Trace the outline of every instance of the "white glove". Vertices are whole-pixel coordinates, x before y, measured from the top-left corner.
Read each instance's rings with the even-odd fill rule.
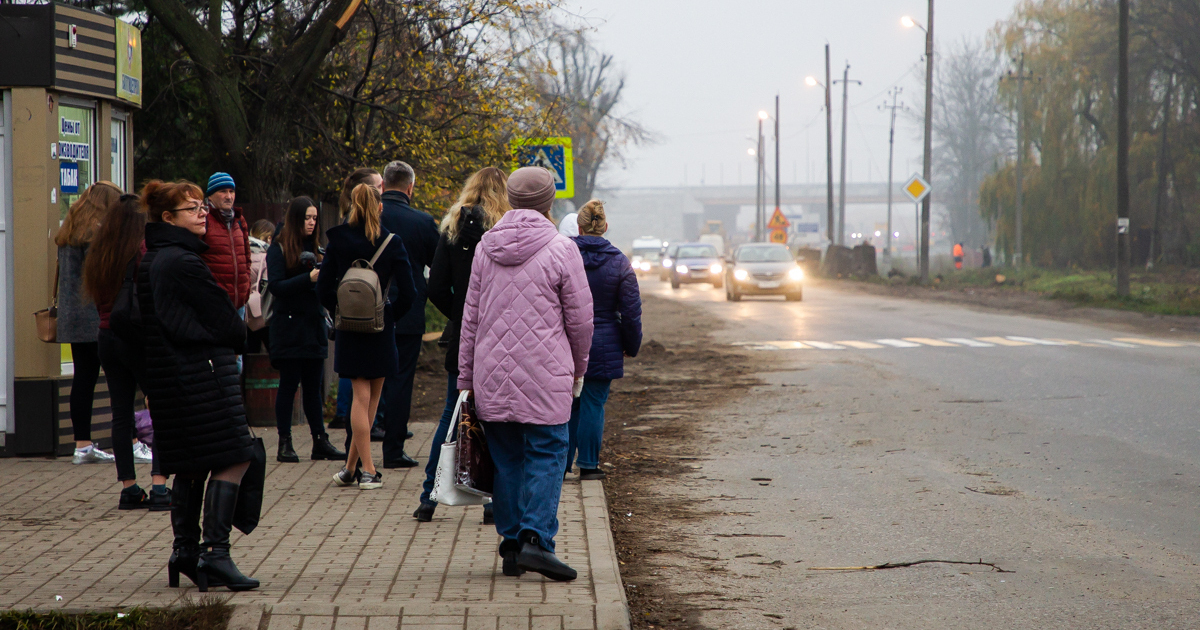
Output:
[[[582,392],[584,380],[583,378],[577,378],[574,380],[573,391],[573,398],[579,398]]]

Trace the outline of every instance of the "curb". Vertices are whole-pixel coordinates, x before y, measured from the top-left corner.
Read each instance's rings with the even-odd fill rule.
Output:
[[[619,570],[619,563],[612,534],[603,483],[598,480],[581,481],[585,528],[596,598],[596,630],[629,630],[631,626],[630,612]]]

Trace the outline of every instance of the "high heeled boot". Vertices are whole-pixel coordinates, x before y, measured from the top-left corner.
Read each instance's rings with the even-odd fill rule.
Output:
[[[239,485],[228,481],[210,480],[204,498],[203,531],[203,544],[196,570],[199,592],[207,592],[209,586],[223,585],[233,591],[243,591],[259,587],[259,581],[242,574],[230,556],[230,538]]]
[[[174,538],[172,553],[168,562],[169,587],[179,588],[179,574],[183,574],[196,584],[196,565],[199,559],[201,531],[200,522],[204,491],[204,479],[187,478],[176,475],[172,491],[171,522]]]

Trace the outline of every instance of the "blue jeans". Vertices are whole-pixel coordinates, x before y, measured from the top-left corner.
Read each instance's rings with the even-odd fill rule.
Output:
[[[434,435],[427,464],[425,468],[426,478],[424,482],[420,502],[427,505],[437,505],[430,498],[440,457],[441,448],[446,438],[452,418],[453,411],[459,395],[457,386],[458,372],[449,372],[448,377],[448,386],[445,407]]]
[[[542,547],[553,553],[555,549],[554,538],[559,526],[557,515],[568,444],[568,429],[566,424],[552,425],[539,425],[510,422],[485,422],[483,426],[495,468],[493,499],[494,519],[497,532],[506,541],[518,541],[530,534],[536,534]]]
[[[599,454],[602,443],[605,417],[604,408],[608,398],[612,381],[608,379],[599,379],[585,378],[580,398],[575,401],[569,422],[569,444],[565,470],[569,471],[578,449],[578,465],[580,469],[599,469]]]

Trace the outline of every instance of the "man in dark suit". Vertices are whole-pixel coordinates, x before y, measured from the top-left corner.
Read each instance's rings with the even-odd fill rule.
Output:
[[[385,434],[383,445],[383,468],[401,468],[417,466],[417,461],[405,454],[404,445],[407,437],[415,372],[425,330],[426,270],[432,263],[439,237],[436,221],[429,214],[412,208],[411,201],[415,180],[415,173],[411,166],[402,161],[392,161],[384,169],[381,221],[382,226],[402,240],[409,256],[416,293],[412,307],[405,313],[395,313],[395,336],[399,357],[399,374],[387,379],[384,386]]]

